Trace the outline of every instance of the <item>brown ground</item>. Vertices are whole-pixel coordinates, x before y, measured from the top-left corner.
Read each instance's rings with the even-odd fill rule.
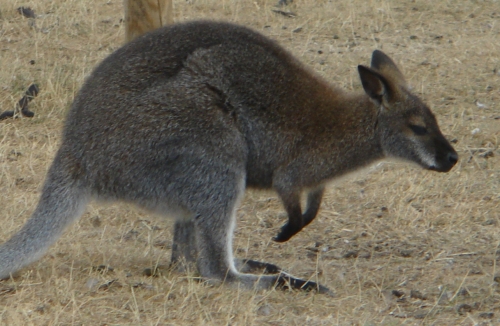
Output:
[[[125,205],[92,205],[80,221],[71,227],[43,259],[22,271],[17,278],[0,283],[0,325],[401,325],[500,325],[500,271],[496,271],[500,256],[500,148],[500,4],[496,1],[474,1],[296,0],[291,8],[297,15],[291,18],[272,12],[275,0],[240,1],[222,0],[175,1],[175,21],[203,18],[223,19],[248,25],[279,41],[326,78],[348,90],[360,87],[355,65],[368,64],[372,50],[380,48],[397,60],[414,88],[434,109],[444,133],[453,141],[460,156],[459,164],[449,174],[438,174],[400,163],[385,163],[331,186],[316,221],[287,243],[278,245],[271,240],[287,216],[273,193],[250,193],[240,209],[235,244],[235,255],[277,263],[295,275],[319,281],[336,292],[335,298],[309,293],[273,291],[254,292],[205,285],[192,276],[166,272],[155,278],[143,276],[143,269],[169,260],[172,224]],[[57,147],[63,119],[78,88],[94,66],[123,42],[124,29],[121,20],[123,13],[121,0],[1,1],[0,6],[0,110],[12,110],[28,85],[36,80],[42,90],[30,107],[36,117],[0,121],[0,243],[6,240],[24,223],[34,208],[44,176]],[[24,18],[15,10],[20,6],[30,6],[38,16],[35,20]],[[113,269],[99,272],[95,266],[106,265]]]

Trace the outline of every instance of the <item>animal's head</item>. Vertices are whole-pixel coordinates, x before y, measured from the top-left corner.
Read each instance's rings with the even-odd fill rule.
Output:
[[[393,61],[381,51],[375,50],[372,56],[371,67],[358,66],[359,73],[365,92],[378,107],[378,114],[376,131],[381,140],[382,146],[386,156],[399,158],[415,162],[426,169],[442,172],[447,172],[457,163],[458,159],[457,153],[441,133],[435,117],[427,105],[415,95],[411,93],[402,74]]]

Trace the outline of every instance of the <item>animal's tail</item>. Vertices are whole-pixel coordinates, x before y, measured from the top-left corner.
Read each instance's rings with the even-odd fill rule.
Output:
[[[33,214],[21,230],[5,243],[0,246],[0,279],[7,278],[13,273],[42,257],[50,246],[59,238],[66,227],[81,216],[89,200],[89,196],[85,189],[75,184],[75,182],[68,182],[68,175],[63,176],[61,171],[57,171],[54,163],[48,176],[39,202]]]

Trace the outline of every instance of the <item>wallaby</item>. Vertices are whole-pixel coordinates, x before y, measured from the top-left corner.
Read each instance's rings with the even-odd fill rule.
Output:
[[[325,183],[337,177],[387,157],[398,158],[414,162],[427,169],[445,172],[450,170],[458,160],[458,155],[441,133],[435,118],[428,107],[410,91],[401,73],[392,60],[380,51],[373,51],[371,67],[357,66],[364,91],[350,94],[332,86],[311,71],[275,42],[248,28],[226,23],[198,21],[164,27],[136,39],[111,54],[95,69],[76,96],[65,123],[62,142],[46,178],[39,203],[32,216],[20,231],[0,247],[0,277],[5,277],[40,258],[59,237],[65,228],[81,215],[90,199],[121,200],[134,203],[156,213],[177,216],[171,261],[195,262],[202,278],[264,289],[281,286],[329,291],[326,287],[289,276],[275,265],[233,259],[232,238],[235,225],[235,211],[247,187],[276,190],[290,217],[276,240],[287,240],[314,219],[320,205]],[[254,267],[264,267],[271,275],[245,274]],[[306,212],[302,214],[300,195],[305,191],[309,194]]]
[[[165,25],[173,23],[173,11],[172,0],[124,0],[125,18],[125,35],[126,43],[141,35]]]

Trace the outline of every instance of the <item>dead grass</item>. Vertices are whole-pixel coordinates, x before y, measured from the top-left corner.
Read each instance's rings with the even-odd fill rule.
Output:
[[[399,62],[414,89],[433,107],[444,133],[453,140],[460,155],[459,165],[447,174],[431,173],[405,164],[385,163],[331,186],[317,221],[288,242],[280,245],[271,241],[286,217],[274,194],[249,193],[238,214],[239,220],[234,247],[237,255],[276,263],[298,276],[318,280],[338,293],[336,299],[308,293],[271,291],[257,292],[205,285],[192,276],[166,272],[154,278],[141,275],[144,268],[169,261],[172,222],[157,219],[126,205],[107,206],[93,205],[79,222],[72,226],[43,259],[22,271],[18,278],[0,283],[0,324],[9,325],[409,325],[494,325],[500,323],[499,249],[500,211],[500,108],[500,9],[497,1],[360,1],[294,0],[295,19],[271,12],[275,1],[198,0],[189,2],[175,1],[175,21],[203,18],[229,20],[250,26],[279,41],[326,78],[347,89],[360,88],[355,66],[368,63],[372,49],[381,48]],[[50,2],[5,0],[0,3],[0,110],[11,110],[32,81],[39,83],[41,92],[31,105],[36,117],[0,121],[0,241],[4,241],[26,221],[36,204],[43,178],[58,145],[62,121],[78,88],[94,66],[123,42],[122,2],[118,0],[58,0]],[[16,13],[17,6],[31,6],[39,16],[33,22]],[[110,266],[112,270],[96,271],[98,265]]]

